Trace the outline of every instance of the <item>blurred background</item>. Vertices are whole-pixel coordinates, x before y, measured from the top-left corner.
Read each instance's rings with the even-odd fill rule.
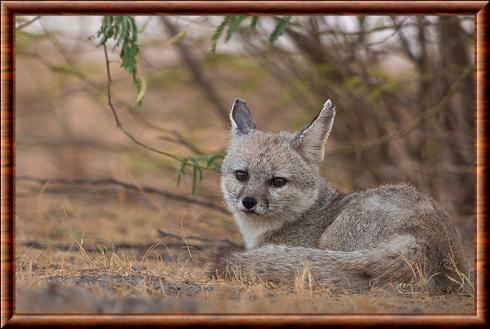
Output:
[[[41,281],[21,271],[33,271],[33,263],[73,264],[73,256],[62,254],[83,243],[88,254],[99,246],[118,246],[125,252],[131,247],[159,245],[137,257],[149,257],[158,251],[161,258],[192,254],[189,248],[173,248],[167,239],[174,237],[195,237],[192,252],[202,253],[206,244],[224,240],[240,244],[241,238],[221,199],[218,166],[230,138],[228,112],[235,97],[245,98],[260,129],[274,131],[299,129],[316,115],[327,98],[331,98],[337,107],[336,121],[326,147],[326,158],[321,169],[322,175],[340,190],[347,192],[384,183],[408,182],[431,195],[446,207],[462,233],[469,259],[473,259],[474,209],[474,17],[392,16],[246,17],[226,21],[224,17],[136,17],[138,36],[137,75],[147,81],[141,106],[136,105],[138,91],[129,73],[121,67],[120,51],[113,42],[107,45],[112,80],[111,98],[124,129],[143,144],[186,160],[182,171],[183,161],[154,152],[134,142],[117,127],[107,100],[107,77],[103,47],[97,46],[102,17],[17,17],[16,46],[16,229],[17,254],[19,281],[38,286]],[[157,244],[166,240],[167,248]]]

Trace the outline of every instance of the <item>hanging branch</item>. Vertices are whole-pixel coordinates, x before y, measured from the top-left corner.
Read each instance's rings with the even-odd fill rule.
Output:
[[[111,91],[112,81],[109,60],[107,50],[107,41],[113,39],[116,43],[114,48],[120,47],[120,57],[122,61],[121,67],[131,74],[134,82],[137,88],[137,106],[141,107],[143,98],[147,90],[146,81],[142,78],[137,76],[137,72],[136,57],[139,52],[138,39],[138,31],[134,17],[128,16],[104,16],[102,24],[96,36],[101,38],[98,45],[103,46],[105,58],[107,77],[107,101],[112,113],[117,127],[130,139],[136,144],[150,151],[173,159],[180,162],[176,177],[177,184],[179,184],[181,176],[184,174],[187,166],[192,167],[192,195],[196,195],[198,182],[201,181],[203,176],[202,171],[207,170],[219,172],[219,161],[224,156],[220,154],[210,155],[184,156],[179,155],[156,149],[142,142],[125,129],[120,120],[112,101]]]
[[[191,166],[193,171],[192,186],[192,195],[195,195],[197,191],[197,184],[202,178],[202,171],[205,170],[219,172],[219,164],[218,160],[222,159],[224,156],[219,154],[213,155],[184,156],[178,155],[157,149],[142,142],[130,133],[122,124],[120,120],[116,109],[112,101],[112,80],[110,68],[110,63],[107,50],[107,45],[103,45],[107,78],[107,103],[111,110],[117,128],[123,132],[126,136],[136,144],[150,151],[173,159],[180,162],[177,173],[177,184],[179,184],[182,174],[184,174],[187,166]],[[201,161],[205,163],[205,165],[200,165]]]
[[[108,56],[107,49],[105,43],[103,46],[105,58],[106,71],[107,75],[107,102],[112,112],[117,128],[121,130],[125,135],[138,145],[148,150],[156,153],[162,155],[169,157],[180,162],[184,161],[184,158],[180,156],[174,154],[159,150],[153,147],[147,145],[140,141],[129,132],[125,128],[122,124],[120,120],[116,110],[112,102],[112,95],[111,91],[112,87],[112,79],[110,69],[110,64]]]
[[[136,58],[139,53],[138,36],[138,31],[135,18],[131,16],[103,16],[102,24],[96,35],[97,37],[101,37],[98,46],[102,45],[106,46],[106,44],[109,39],[113,39],[116,43],[115,48],[120,47],[120,57],[122,61],[121,67],[131,74],[133,82],[137,89],[136,104],[137,108],[141,108],[144,96],[146,95],[147,84],[145,79],[137,74],[137,65]]]

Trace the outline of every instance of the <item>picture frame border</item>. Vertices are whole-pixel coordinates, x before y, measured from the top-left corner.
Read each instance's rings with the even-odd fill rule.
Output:
[[[487,222],[487,137],[485,129],[487,125],[488,69],[488,1],[272,1],[78,1],[3,1],[1,7],[1,186],[1,326],[17,327],[32,326],[68,326],[73,327],[96,326],[171,326],[250,325],[270,326],[274,325],[327,325],[346,326],[374,325],[415,326],[425,325],[451,327],[460,326],[488,326],[486,279],[487,275],[487,251],[488,245]],[[107,15],[111,14],[152,15],[234,15],[238,14],[257,15],[448,15],[473,15],[475,19],[475,53],[476,107],[475,111],[476,129],[475,137],[476,215],[476,313],[468,315],[352,314],[309,315],[305,314],[199,314],[124,315],[120,314],[41,315],[15,314],[15,238],[14,234],[15,220],[15,34],[15,17],[21,15]]]

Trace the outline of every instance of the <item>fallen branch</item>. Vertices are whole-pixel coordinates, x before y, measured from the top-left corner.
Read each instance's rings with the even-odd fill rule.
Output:
[[[77,185],[85,185],[98,186],[113,185],[121,187],[129,191],[136,192],[143,192],[162,196],[168,199],[180,202],[189,203],[217,211],[228,216],[230,214],[225,208],[212,203],[181,195],[147,186],[134,185],[129,183],[112,178],[96,179],[75,179],[53,178],[43,178],[28,176],[16,176],[16,181],[28,181],[37,183],[43,185],[48,184]]]
[[[184,242],[162,243],[164,242],[141,243],[129,243],[125,242],[108,245],[83,245],[80,249],[80,246],[74,243],[59,243],[49,244],[33,240],[29,240],[25,241],[20,241],[18,245],[32,249],[41,250],[53,249],[66,252],[75,251],[83,251],[87,253],[99,253],[104,250],[112,250],[116,251],[121,250],[133,250],[142,253],[146,253],[149,249],[153,250],[157,250],[161,249],[166,250],[172,248],[185,248],[189,247],[195,250],[201,250],[213,248],[217,244],[208,244],[192,245]]]

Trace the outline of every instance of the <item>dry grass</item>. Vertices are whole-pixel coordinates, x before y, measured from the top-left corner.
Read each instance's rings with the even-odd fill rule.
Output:
[[[405,263],[409,268],[412,274],[410,281],[406,283],[400,283],[392,286],[395,290],[404,295],[416,296],[421,295],[425,295],[430,296],[431,288],[435,277],[443,274],[439,273],[428,274],[427,261],[425,257],[420,261],[410,259],[403,254],[397,253],[398,255]],[[472,282],[470,273],[463,273],[458,267],[454,259],[454,255],[451,252],[450,259],[451,264],[449,264],[448,269],[455,274],[456,278],[454,278],[448,274],[445,274],[447,278],[456,284],[455,291],[456,293],[470,297],[474,297],[474,286]]]
[[[239,271],[229,271],[233,274],[226,280],[218,278],[209,279],[207,275],[207,255],[186,249],[177,260],[169,260],[151,248],[142,255],[129,252],[118,252],[113,249],[100,247],[98,252],[88,254],[83,247],[83,241],[74,241],[80,249],[67,252],[50,249],[43,251],[17,247],[17,313],[47,313],[125,312],[162,313],[196,312],[211,313],[294,313],[298,312],[313,313],[470,313],[474,311],[474,299],[471,294],[460,292],[449,295],[430,296],[427,289],[429,280],[420,266],[413,264],[414,279],[412,283],[389,290],[373,288],[365,294],[333,293],[327,287],[315,285],[306,262],[291,288],[257,280],[243,280]]]
[[[425,293],[403,293],[375,288],[365,294],[331,294],[326,290],[307,283],[311,282],[306,271],[299,276],[295,286],[291,288],[260,282],[246,282],[236,278],[229,280],[207,279],[205,267],[195,265],[189,257],[189,262],[166,262],[159,259],[146,259],[138,262],[132,257],[102,250],[98,253],[89,257],[82,251],[62,253],[50,250],[43,252],[26,249],[18,249],[17,270],[17,313],[47,313],[125,312],[164,313],[192,312],[225,313],[294,313],[298,312],[313,313],[470,313],[474,311],[473,297],[458,294],[431,296]]]

